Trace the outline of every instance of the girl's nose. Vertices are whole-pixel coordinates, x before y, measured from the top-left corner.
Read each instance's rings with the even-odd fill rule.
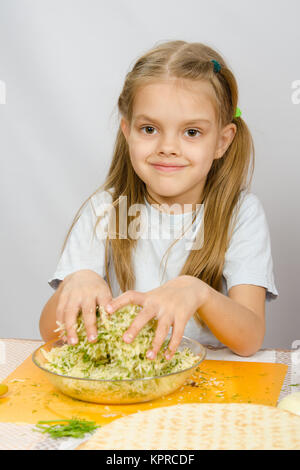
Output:
[[[156,152],[160,155],[171,156],[175,156],[180,154],[180,146],[177,138],[173,136],[163,136],[159,139],[158,148],[158,152]]]

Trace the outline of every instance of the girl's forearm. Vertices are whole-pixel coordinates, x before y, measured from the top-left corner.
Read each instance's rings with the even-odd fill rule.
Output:
[[[55,292],[50,298],[43,309],[40,319],[39,326],[40,331],[42,339],[46,342],[59,337],[59,333],[54,333],[54,331],[58,326],[56,323],[56,311],[60,293],[62,281],[59,286]]]
[[[262,344],[265,332],[265,325],[263,320],[251,310],[226,296],[207,285],[207,293],[201,307],[197,310],[201,318],[216,337],[221,342],[237,354],[243,356],[249,356],[258,351]]]

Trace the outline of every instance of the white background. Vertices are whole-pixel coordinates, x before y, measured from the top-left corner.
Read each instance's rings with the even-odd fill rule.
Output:
[[[177,39],[204,42],[221,52],[232,68],[238,80],[240,93],[239,105],[254,137],[256,149],[256,165],[252,189],[262,202],[270,228],[276,287],[279,292],[279,298],[267,305],[267,330],[264,347],[291,347],[293,341],[300,338],[299,301],[299,240],[300,106],[292,102],[292,83],[300,78],[300,4],[298,0],[277,1],[273,0],[209,0],[154,0],[147,2],[132,0],[0,0],[0,79],[6,83],[6,104],[0,104],[1,287],[0,337],[40,338],[38,324],[41,310],[53,292],[46,281],[55,271],[63,241],[76,212],[84,200],[103,183],[109,166],[118,123],[116,103],[126,75],[138,57],[158,42]]]

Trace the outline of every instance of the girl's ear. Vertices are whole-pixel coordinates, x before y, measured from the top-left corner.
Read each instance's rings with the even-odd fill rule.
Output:
[[[129,134],[129,129],[130,127],[128,121],[124,118],[122,116],[120,124],[121,128],[126,140],[128,140]]]
[[[216,155],[215,159],[219,159],[223,156],[233,140],[235,136],[237,129],[236,125],[233,123],[231,123],[227,125],[220,131],[218,145],[216,151]]]

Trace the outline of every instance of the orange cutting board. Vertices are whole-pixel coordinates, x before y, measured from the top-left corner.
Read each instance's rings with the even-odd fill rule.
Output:
[[[31,357],[28,357],[18,368],[3,381],[9,388],[7,395],[0,399],[0,422],[27,423],[34,424],[41,420],[69,419],[73,417],[84,419],[93,420],[99,424],[106,424],[125,415],[157,407],[168,406],[183,403],[205,403],[209,402],[222,403],[236,402],[241,403],[252,403],[276,406],[280,392],[288,366],[283,364],[206,360],[200,364],[200,371],[195,373],[190,379],[192,384],[183,386],[175,392],[162,398],[150,402],[126,405],[105,405],[88,403],[67,397],[54,388],[40,369],[33,364]]]

